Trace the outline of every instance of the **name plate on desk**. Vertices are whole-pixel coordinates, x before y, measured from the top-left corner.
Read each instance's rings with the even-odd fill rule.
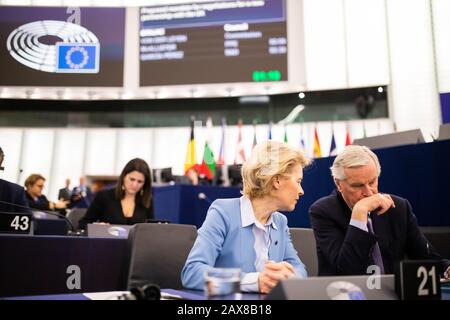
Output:
[[[400,266],[398,274],[396,274],[396,289],[401,300],[441,300],[440,278],[438,270],[439,265],[437,261],[427,260],[406,260],[400,262]]]
[[[32,228],[32,219],[31,214],[23,213],[18,213],[0,212],[0,233],[4,233],[27,234],[31,234]]]

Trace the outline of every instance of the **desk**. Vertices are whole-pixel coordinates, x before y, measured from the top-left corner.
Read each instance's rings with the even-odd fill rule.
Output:
[[[3,299],[10,300],[91,300],[82,293],[75,293],[73,294],[64,294],[48,295],[26,296],[8,297]],[[174,295],[178,295],[189,300],[207,300],[201,291],[183,290],[163,289],[162,292],[167,293]],[[243,293],[241,299],[242,300],[264,300],[267,295],[259,294]],[[450,300],[450,292],[446,292],[442,291],[442,300]],[[211,300],[235,300],[233,299],[222,299],[220,297]]]
[[[125,286],[126,264],[126,239],[116,239],[52,236],[0,235],[0,296],[33,295],[52,293],[68,293],[123,290]],[[80,267],[81,283],[80,289],[68,289],[66,281],[73,272],[66,273],[71,264]]]

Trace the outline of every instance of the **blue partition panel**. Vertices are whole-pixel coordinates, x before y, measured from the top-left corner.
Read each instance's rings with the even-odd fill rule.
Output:
[[[382,169],[379,184],[379,191],[386,193],[391,193],[406,198],[411,202],[420,226],[450,226],[450,140],[436,141],[436,142],[379,149],[374,151],[379,157]],[[205,217],[210,202],[218,198],[240,197],[240,190],[236,188],[229,188],[210,186],[175,185],[173,186],[155,187],[154,193],[156,217],[169,220],[174,223],[192,224],[200,227]],[[286,213],[290,227],[310,227],[308,212],[310,205],[320,198],[329,194],[335,188],[329,169],[335,157],[314,159],[311,166],[305,169],[303,187],[305,194],[300,200],[293,212]],[[198,198],[198,193],[204,193],[209,199],[203,200]]]

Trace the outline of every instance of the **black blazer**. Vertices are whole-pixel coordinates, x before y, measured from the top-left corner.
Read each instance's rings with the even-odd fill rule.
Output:
[[[133,224],[146,222],[147,219],[153,219],[154,215],[153,208],[153,199],[151,202],[150,208],[145,208],[141,203],[140,195],[136,197],[136,203],[133,216],[129,218],[124,217],[120,199],[116,199],[115,194],[115,189],[106,189],[98,192],[88,209],[85,216],[80,220],[79,225],[80,229],[85,229],[88,223],[99,222],[106,222],[112,224],[132,225]]]
[[[24,188],[21,186],[7,181],[0,178],[0,200],[3,201],[19,205],[19,206],[12,205],[0,203],[0,212],[24,212],[28,213],[31,212],[30,209],[22,208],[23,207],[28,207],[28,203],[26,199],[25,192]]]
[[[70,201],[71,199],[72,194],[72,190],[69,188],[60,188],[58,194],[58,200],[62,199],[61,198],[66,201]]]
[[[351,217],[351,211],[339,192],[335,191],[328,196],[320,199],[311,206],[309,211],[311,224],[315,234],[317,249],[319,269],[319,275],[360,275],[367,274],[367,267],[373,263],[370,253],[374,244],[378,241],[384,265],[385,273],[395,273],[394,267],[406,256],[410,259],[429,259],[441,261],[441,274],[450,266],[450,262],[442,258],[429,243],[419,228],[410,204],[407,200],[397,196],[391,195],[396,207],[390,209],[382,215],[371,215],[375,235],[371,234],[349,224]]]

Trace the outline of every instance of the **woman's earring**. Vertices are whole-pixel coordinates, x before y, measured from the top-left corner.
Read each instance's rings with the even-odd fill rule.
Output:
[[[141,188],[140,195],[143,196],[144,192],[143,188],[142,190]]]
[[[125,190],[124,185],[121,186],[123,187],[121,187],[123,191]]]

